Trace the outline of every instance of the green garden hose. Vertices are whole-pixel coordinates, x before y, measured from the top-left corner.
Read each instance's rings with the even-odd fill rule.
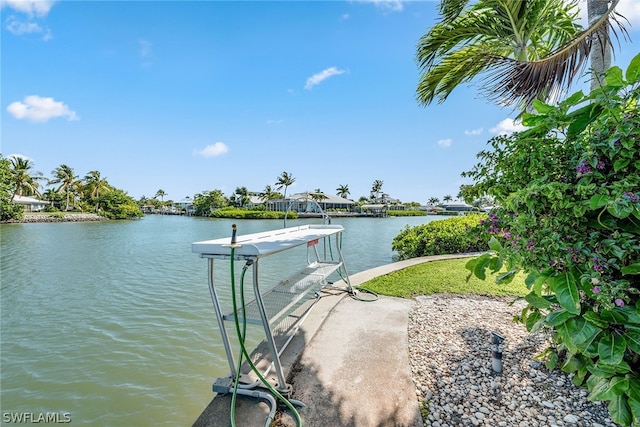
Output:
[[[237,313],[237,303],[235,287],[235,274],[234,261],[235,249],[232,245],[231,250],[231,286],[235,325],[241,351],[239,357],[238,369],[237,369],[231,406],[230,419],[232,427],[236,427],[235,420],[235,403],[237,394],[243,355],[253,371],[268,390],[287,406],[292,412],[299,427],[303,426],[302,420],[300,415],[291,402],[279,393],[262,375],[252,361],[245,347],[246,325],[245,303],[244,294],[244,278],[246,270],[250,263],[245,264],[241,277],[240,289],[243,325],[242,332],[240,328],[240,324]],[[278,357],[276,354],[272,357]]]

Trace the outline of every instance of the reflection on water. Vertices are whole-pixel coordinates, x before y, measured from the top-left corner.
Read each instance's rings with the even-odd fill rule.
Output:
[[[0,348],[1,398],[3,414],[21,412],[70,414],[72,423],[99,425],[190,425],[213,396],[211,385],[213,379],[227,374],[228,369],[218,332],[207,285],[206,261],[191,252],[191,242],[229,236],[232,222],[238,224],[238,234],[245,234],[283,227],[280,221],[198,219],[166,216],[148,216],[138,221],[37,224],[1,224],[1,323]],[[333,220],[346,228],[342,248],[348,270],[351,274],[392,261],[391,241],[405,225],[415,225],[437,219],[433,217],[375,219],[357,218]],[[261,274],[276,281],[285,270],[302,266],[307,257],[298,251],[287,251],[268,262],[261,263]],[[216,280],[228,283],[228,267],[216,260]],[[289,220],[287,227],[315,221]],[[219,289],[228,298],[228,287]]]

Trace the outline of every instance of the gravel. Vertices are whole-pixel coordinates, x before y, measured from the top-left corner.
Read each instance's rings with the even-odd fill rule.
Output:
[[[586,389],[573,386],[570,376],[557,369],[550,372],[542,363],[534,358],[550,344],[545,333],[529,334],[522,324],[514,323],[513,318],[524,306],[523,301],[510,305],[514,298],[496,298],[439,294],[418,297],[409,317],[408,333],[411,369],[417,395],[423,409],[424,426],[436,427],[481,426],[553,427],[557,426],[578,427],[607,427],[616,425],[610,419],[605,402],[588,402]],[[492,368],[491,332],[495,332],[506,338],[500,346],[502,353],[502,372],[498,374]]]

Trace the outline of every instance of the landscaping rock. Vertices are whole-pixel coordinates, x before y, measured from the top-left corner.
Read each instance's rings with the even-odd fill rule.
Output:
[[[524,308],[524,301],[509,305],[514,299],[439,294],[430,296],[419,296],[410,314],[408,329],[410,362],[417,395],[431,414],[424,422],[424,426],[434,426],[435,419],[443,427],[474,426],[547,426],[610,427],[615,425],[610,419],[605,402],[588,402],[586,390],[573,385],[570,376],[558,370],[548,371],[542,363],[534,359],[551,343],[545,333],[530,334],[522,324],[514,323],[513,318]],[[492,368],[491,332],[496,332],[506,338],[499,347],[503,356],[502,373],[495,373]]]

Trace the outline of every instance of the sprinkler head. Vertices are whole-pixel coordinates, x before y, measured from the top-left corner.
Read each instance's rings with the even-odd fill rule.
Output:
[[[491,342],[492,344],[496,344],[498,345],[503,343],[505,339],[506,338],[496,332],[492,332],[491,335]]]

